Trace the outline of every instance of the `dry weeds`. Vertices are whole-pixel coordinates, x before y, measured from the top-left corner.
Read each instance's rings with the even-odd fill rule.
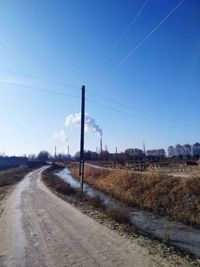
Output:
[[[11,185],[14,184],[19,181],[27,174],[29,170],[28,167],[17,167],[19,168],[14,168],[3,171],[0,171],[0,187],[5,186]]]
[[[113,196],[114,197],[123,201],[129,205],[148,210],[160,215],[168,216],[186,224],[200,226],[200,177],[187,178],[178,178],[157,173],[139,174],[119,170],[113,171],[97,169],[85,166],[85,181],[92,186]],[[78,164],[70,164],[71,176],[79,178],[78,171]]]
[[[54,174],[54,172],[56,169],[56,168],[53,164],[53,167],[49,168],[42,173],[42,178],[46,185],[48,186],[57,192],[61,194],[66,195],[75,194],[76,192],[68,183],[64,182],[61,178]]]

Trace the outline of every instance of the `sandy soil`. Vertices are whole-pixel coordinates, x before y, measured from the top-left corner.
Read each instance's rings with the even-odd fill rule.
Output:
[[[137,244],[139,243],[127,239],[89,217],[73,206],[54,195],[41,181],[39,177],[43,168],[27,175],[24,180],[19,183],[4,204],[5,208],[0,219],[0,266],[5,266],[9,267],[16,266],[50,266],[54,267],[59,266],[119,266],[135,266],[139,267],[154,266],[176,266],[162,260],[161,255],[150,255],[148,249]]]

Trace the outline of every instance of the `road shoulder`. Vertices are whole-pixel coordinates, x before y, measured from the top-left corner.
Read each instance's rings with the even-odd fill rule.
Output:
[[[80,198],[73,195],[69,196],[63,195],[48,187],[44,184],[46,188],[60,198],[69,203],[75,207],[83,213],[90,217],[96,221],[100,224],[106,227],[120,235],[120,236],[133,242],[137,242],[138,245],[148,250],[148,252],[153,258],[155,257],[158,261],[163,263],[163,266],[198,266],[199,262],[198,260],[193,259],[187,255],[183,255],[181,252],[177,251],[172,247],[168,246],[161,242],[157,240],[151,239],[142,235],[133,229],[133,227],[123,225],[118,223],[111,218],[110,218],[101,210],[91,205],[88,202],[80,201]]]

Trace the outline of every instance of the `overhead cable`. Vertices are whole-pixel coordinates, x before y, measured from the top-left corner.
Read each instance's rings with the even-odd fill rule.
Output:
[[[152,31],[148,33],[142,41],[130,51],[128,55],[123,58],[118,65],[115,66],[112,70],[106,77],[104,80],[104,81],[116,71],[122,64],[126,62],[128,58],[136,52],[140,47],[144,45],[147,41],[162,25],[176,10],[180,7],[185,0],[183,0],[179,2],[178,5],[171,10],[161,21]]]

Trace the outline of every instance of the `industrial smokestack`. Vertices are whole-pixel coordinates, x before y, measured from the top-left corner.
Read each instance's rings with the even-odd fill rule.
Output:
[[[56,159],[57,155],[57,150],[55,145],[55,151],[54,156]]]
[[[143,142],[143,151],[144,155],[146,155],[146,151],[145,142]]]
[[[102,137],[100,137],[100,153],[102,153]]]

